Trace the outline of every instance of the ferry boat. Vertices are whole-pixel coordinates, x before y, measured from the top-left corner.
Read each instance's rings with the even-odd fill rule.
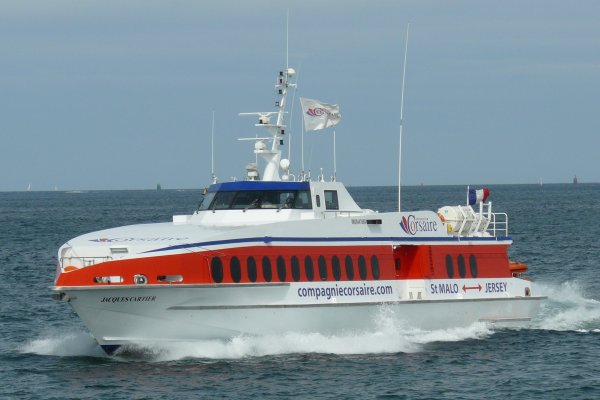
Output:
[[[436,211],[377,212],[359,207],[341,181],[290,174],[290,162],[282,157],[281,145],[286,137],[285,109],[288,92],[293,86],[294,69],[287,68],[279,73],[275,86],[278,97],[275,112],[257,113],[258,125],[269,133],[266,137],[254,138],[254,154],[265,159],[262,175],[255,163],[249,163],[243,180],[213,183],[206,189],[200,207],[190,215],[177,215],[169,222],[125,226],[84,234],[69,241],[59,248],[53,299],[69,302],[100,345],[110,355],[122,345],[213,339],[227,339],[241,335],[268,335],[289,332],[317,332],[325,334],[371,330],[382,307],[388,307],[409,326],[432,329],[466,326],[481,320],[507,324],[528,322],[536,313],[543,298],[530,280],[522,277],[528,266],[509,261],[508,215],[493,212],[491,202],[481,201],[475,205],[445,206]]]

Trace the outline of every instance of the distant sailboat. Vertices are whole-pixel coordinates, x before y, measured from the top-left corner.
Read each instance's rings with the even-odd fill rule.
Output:
[[[578,184],[578,179],[576,175],[575,175],[573,179],[573,184]]]
[[[158,191],[162,190],[162,188],[160,184],[161,183],[157,184],[156,189]]]
[[[27,191],[31,191],[31,183],[29,183],[27,189]]]

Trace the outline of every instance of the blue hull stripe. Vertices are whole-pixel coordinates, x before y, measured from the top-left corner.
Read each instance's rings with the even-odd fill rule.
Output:
[[[465,241],[488,242],[493,242],[508,241],[512,238],[508,236],[484,238],[480,237],[465,238],[447,237],[440,238],[432,237],[419,238],[407,237],[278,237],[262,236],[264,237],[242,238],[210,241],[177,245],[147,251],[143,253],[159,252],[200,247],[214,246],[228,244],[236,244],[257,242],[258,243],[289,242],[321,243],[336,242],[392,242],[396,243],[433,242],[438,242],[459,243]]]

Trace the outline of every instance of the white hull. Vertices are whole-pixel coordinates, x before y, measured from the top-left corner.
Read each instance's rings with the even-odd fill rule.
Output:
[[[63,289],[75,310],[102,346],[117,346],[134,343],[170,341],[188,341],[212,339],[227,339],[240,335],[270,335],[288,332],[316,332],[324,334],[357,333],[375,329],[382,307],[393,313],[394,317],[412,327],[430,330],[466,326],[478,321],[493,321],[503,323],[522,323],[531,319],[537,312],[542,298],[537,297],[495,296],[468,296],[460,294],[447,295],[437,298],[426,292],[421,293],[425,299],[408,300],[399,283],[387,281],[396,285],[393,294],[360,298],[328,298],[290,301],[290,296],[296,296],[301,285],[287,284],[255,285],[243,288],[230,286],[206,286],[142,288],[137,287],[113,289]],[[517,286],[521,280],[516,278],[511,286]]]

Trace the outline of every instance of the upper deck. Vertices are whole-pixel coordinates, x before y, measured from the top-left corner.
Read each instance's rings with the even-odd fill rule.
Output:
[[[356,203],[343,185],[338,182],[300,182],[278,181],[239,181],[211,185],[207,190],[196,212],[190,216],[174,216],[174,222],[195,224],[207,226],[238,226],[259,225],[277,222],[300,220],[320,219],[373,213],[373,210],[363,210]]]

